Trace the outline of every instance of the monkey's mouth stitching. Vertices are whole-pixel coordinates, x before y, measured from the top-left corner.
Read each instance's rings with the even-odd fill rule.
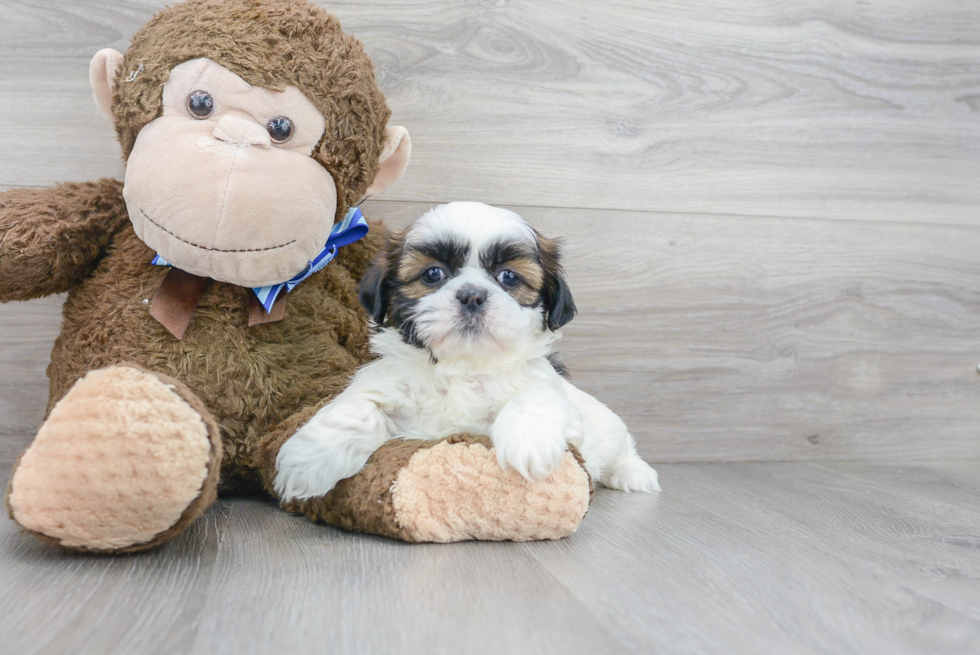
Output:
[[[239,249],[227,249],[211,248],[200,245],[183,238],[156,222],[141,208],[139,212],[151,223],[176,239],[182,242],[197,248],[209,251],[231,253],[259,252],[272,250],[282,248],[297,242],[295,239],[282,244],[263,248]]]

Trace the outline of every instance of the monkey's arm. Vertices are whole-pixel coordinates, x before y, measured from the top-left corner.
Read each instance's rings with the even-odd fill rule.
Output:
[[[129,220],[122,194],[122,181],[102,179],[94,182],[60,184],[47,189],[15,189],[0,194],[0,302],[30,299],[65,291],[80,281],[92,270],[112,238]]]

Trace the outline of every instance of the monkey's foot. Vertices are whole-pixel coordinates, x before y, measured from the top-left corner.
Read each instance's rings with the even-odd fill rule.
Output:
[[[594,489],[578,453],[567,452],[561,465],[548,480],[529,482],[514,471],[501,469],[488,438],[468,435],[457,435],[438,442],[391,440],[375,452],[362,472],[339,483],[335,489],[323,497],[286,503],[286,509],[347,529],[373,533],[413,542],[452,542],[468,540],[505,540],[522,541],[561,538],[575,532],[587,510]]]
[[[7,490],[7,508],[12,519],[39,538],[70,549],[103,552],[129,552],[152,547],[179,534],[211,504],[216,496],[221,452],[219,431],[209,412],[184,384],[135,366],[126,364],[89,372],[56,404],[35,439],[17,462]]]

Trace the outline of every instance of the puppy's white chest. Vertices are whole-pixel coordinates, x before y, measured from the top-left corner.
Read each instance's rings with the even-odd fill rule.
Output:
[[[429,378],[426,383],[410,385],[402,406],[394,409],[389,415],[394,424],[393,433],[402,437],[437,439],[461,432],[486,434],[504,403],[517,392],[510,384],[501,385],[500,381],[488,376],[460,376],[454,377]]]
[[[544,385],[561,387],[561,380],[546,357],[551,338],[528,357],[458,359],[450,362],[433,362],[429,353],[405,343],[395,329],[388,328],[372,336],[372,346],[380,358],[360,371],[346,393],[369,397],[382,411],[386,418],[389,436],[396,438],[416,438],[434,440],[462,432],[487,434],[502,409],[510,400],[530,387]]]

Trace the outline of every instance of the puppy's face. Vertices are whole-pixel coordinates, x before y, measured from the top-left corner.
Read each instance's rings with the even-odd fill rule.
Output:
[[[406,343],[428,350],[439,361],[495,359],[507,354],[520,355],[540,341],[542,336],[572,320],[576,308],[561,271],[557,241],[542,238],[515,213],[479,203],[457,202],[431,209],[404,232],[393,234],[382,256],[365,277],[361,287],[361,302],[379,325],[396,327]]]

